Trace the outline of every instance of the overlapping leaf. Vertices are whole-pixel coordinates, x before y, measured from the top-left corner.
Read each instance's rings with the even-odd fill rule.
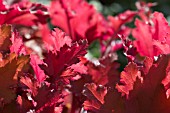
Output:
[[[117,90],[123,94],[121,95],[127,95],[128,98],[129,94],[129,91],[133,90],[134,83],[136,80],[138,76],[140,79],[141,74],[139,70],[138,69],[137,65],[135,63],[131,63],[129,64],[125,67],[123,72],[121,72],[121,73],[120,77],[121,75],[121,79],[120,82],[124,85],[118,85],[117,83],[116,88],[119,89]]]
[[[35,74],[37,79],[39,82],[39,83],[43,82],[46,78],[46,76],[44,72],[39,66],[40,65],[45,65],[45,64],[39,57],[39,56],[32,54],[31,53],[30,58],[31,59],[30,63],[33,68]]]
[[[125,99],[125,105],[126,107],[124,108],[127,113],[144,113],[149,112],[160,113],[158,112],[168,113],[170,110],[168,106],[170,105],[170,100],[166,98],[166,93],[165,89],[161,83],[163,79],[167,76],[165,71],[169,63],[168,64],[170,57],[168,56],[164,56],[159,59],[159,61],[155,63],[157,64],[152,65],[150,69],[146,75],[142,72],[143,82],[138,78],[135,80],[136,79],[132,79],[135,81],[130,82],[132,78],[128,75],[124,76],[127,78],[122,78],[127,82],[128,80],[131,85],[131,83],[133,84],[130,92],[129,93],[129,97],[126,101]],[[118,90],[122,92],[122,95],[125,91],[119,89],[121,88],[117,87]],[[136,73],[134,73],[134,77],[138,75],[138,71],[136,71]],[[120,86],[125,87],[126,87],[126,83]],[[130,68],[132,64],[128,64],[129,68]],[[137,69],[137,67],[135,68]],[[133,70],[135,71],[135,69]],[[129,87],[128,85],[127,87]]]
[[[85,40],[81,40],[77,43],[78,42],[74,43],[73,43],[71,47],[65,46],[62,48],[61,48],[60,52],[57,53],[57,55],[52,53],[53,52],[50,52],[46,54],[46,59],[45,57],[44,61],[47,65],[49,67],[45,67],[44,69],[47,75],[52,76],[56,76],[62,73],[63,70],[67,68],[65,67],[71,66],[73,64],[78,62],[79,61],[78,57],[82,56],[86,53],[85,48],[86,50],[86,42]]]
[[[63,102],[63,98],[62,100],[63,96],[62,94],[59,90],[59,92],[54,89],[50,89],[50,87],[46,85],[42,86],[40,89],[39,87],[38,93],[34,98],[34,99],[36,103],[36,108],[35,106],[36,112],[48,113],[55,112],[55,108],[56,104],[61,104]]]
[[[94,65],[94,64],[90,62],[87,64],[88,72],[89,76],[91,76],[93,82],[98,85],[112,85],[110,84],[115,85],[119,80],[119,72],[116,70],[118,69],[120,65],[116,62],[113,61],[115,60],[111,58],[113,57],[107,57],[105,58],[104,58],[100,60],[99,61],[100,64],[98,65]],[[116,56],[112,56],[114,57]]]
[[[71,38],[68,36],[66,36],[66,34],[60,30],[56,28],[57,29],[53,29],[55,30],[51,32],[53,33],[48,32],[47,28],[46,30],[44,29],[46,33],[45,35],[47,36],[43,36],[43,40],[45,44],[46,48],[54,53],[57,53],[55,52],[60,51],[60,47],[61,48],[65,45],[67,45],[69,47],[71,46],[71,42],[72,42]]]
[[[83,103],[85,110],[87,110],[96,111],[96,112],[100,110],[101,105],[105,103],[104,100],[104,98],[107,92],[107,89],[105,87],[101,86],[97,86],[93,83],[89,84],[86,84],[85,86],[86,90],[85,88],[84,93],[88,98],[88,100],[87,100]]]
[[[18,32],[12,32],[12,35],[10,39],[12,43],[12,45],[10,47],[10,52],[15,53],[19,55],[23,54],[24,55],[28,54],[27,53],[26,49],[23,42],[22,38],[19,34]]]
[[[0,70],[1,75],[0,78],[0,88],[1,92],[0,93],[0,97],[3,98],[5,103],[10,103],[14,98],[15,100],[16,96],[14,89],[13,91],[14,86],[16,86],[17,80],[18,75],[19,77],[19,73],[21,73],[24,67],[29,61],[29,57],[27,56],[21,56],[17,58],[16,54],[10,54],[6,59],[2,59],[2,58],[1,56],[2,61],[0,63],[4,63],[5,60],[5,64],[3,65],[1,65]]]

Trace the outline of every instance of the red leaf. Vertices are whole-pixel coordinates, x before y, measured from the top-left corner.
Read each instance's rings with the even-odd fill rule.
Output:
[[[153,40],[153,43],[154,51],[156,55],[165,54],[169,54],[170,53],[170,49],[169,44],[159,41]]]
[[[153,64],[153,59],[148,57],[145,57],[144,61],[143,65],[144,63],[143,67],[143,71],[146,75],[148,73],[150,69]]]
[[[71,47],[66,46],[62,47],[60,51],[56,53],[58,54],[57,55],[50,52],[46,54],[44,61],[47,65],[47,67],[43,67],[44,71],[45,69],[46,74],[52,77],[52,76],[55,77],[60,75],[66,68],[67,67],[71,66],[71,65],[76,63],[80,60],[77,58],[86,54],[85,48],[86,50],[87,42],[84,40],[80,40],[77,44],[77,42],[72,44]]]
[[[134,17],[137,13],[137,12],[132,11],[128,10],[114,17],[112,16],[108,16],[108,19],[115,32],[120,32],[118,31],[122,28],[120,27],[126,23],[128,23],[132,21]]]
[[[137,39],[134,42],[135,47],[136,47],[138,52],[143,56],[153,57],[152,58],[161,54],[166,54],[170,53],[169,44],[169,32],[170,34],[168,23],[162,13],[156,12],[154,12],[153,15],[153,17],[150,23],[146,24],[147,22],[148,21],[144,22],[140,21],[137,19],[135,23],[137,27],[133,30],[132,35]]]
[[[123,94],[121,95],[126,95],[128,99],[129,93],[132,89],[133,91],[133,87],[135,82],[137,78],[137,77],[142,80],[140,71],[138,69],[137,65],[134,63],[130,63],[125,67],[123,73],[122,71],[120,76],[121,76],[120,82],[124,85],[118,85],[117,83],[116,88],[119,89],[117,90]]]
[[[146,75],[142,72],[143,81],[141,84],[140,79],[136,78],[136,80],[131,82],[133,85],[129,94],[129,98],[127,99],[125,99],[125,108],[126,113],[142,113],[151,112],[158,113],[162,112],[165,113],[169,113],[170,110],[168,106],[170,106],[170,99],[167,99],[166,96],[166,92],[161,82],[167,75],[165,70],[166,70],[168,65],[170,61],[170,57],[168,56],[162,56],[158,61],[153,64]],[[127,84],[123,85],[122,86],[122,87],[126,87],[128,88]],[[135,69],[137,74],[138,72],[139,71],[135,68],[134,71]],[[133,72],[133,70],[128,70],[131,71]],[[123,90],[122,95],[124,92]],[[127,69],[126,67],[125,69]]]
[[[44,23],[48,17],[48,15],[45,15],[42,10],[44,8],[45,10],[45,7],[41,8],[38,7],[40,7],[40,3],[38,6],[38,4],[34,4],[30,2],[26,1],[28,2],[22,2],[19,4],[15,4],[11,6],[7,9],[4,11],[4,15],[3,13],[0,13],[0,19],[1,17],[0,25],[7,23],[8,24],[18,24],[22,25],[29,26],[35,25],[40,22],[40,23]],[[34,13],[33,13],[30,11],[34,11]],[[31,9],[33,10],[30,10]]]
[[[83,103],[84,107],[85,110],[89,110],[96,111],[100,110],[101,105],[104,104],[105,101],[104,100],[105,94],[106,96],[107,91],[106,87],[101,86],[97,86],[93,83],[89,84],[86,84],[85,87],[86,89],[84,91],[84,95],[87,96],[88,100],[87,100]]]
[[[46,48],[54,53],[57,53],[55,52],[60,51],[60,47],[61,48],[65,45],[69,46],[70,48],[72,40],[71,39],[68,35],[67,37],[66,34],[60,30],[56,28],[57,29],[53,29],[56,31],[52,31],[52,32],[50,35],[48,31],[45,31],[48,33],[44,35],[48,35],[45,37],[43,37],[43,40],[45,43]]]
[[[30,56],[31,60],[30,63],[32,66],[37,79],[39,83],[42,83],[46,78],[46,74],[45,76],[44,70],[42,70],[39,66],[39,65],[43,65],[46,63],[42,62],[44,61],[40,59],[39,56],[32,54]]]
[[[166,19],[163,14],[158,12],[154,12],[153,15],[153,19],[152,20],[154,24],[154,29],[153,38],[156,40],[162,41],[166,41],[167,36],[170,31],[168,29],[168,23]]]
[[[170,62],[168,62],[168,65],[166,69],[166,76],[162,81],[163,86],[164,85],[166,91],[166,95],[168,99],[170,95]]]
[[[86,37],[89,43],[90,43],[97,39],[104,40],[106,40],[112,36],[114,32],[112,29],[112,26],[109,26],[108,22],[107,22],[101,14],[95,13],[97,14],[93,14],[93,19],[92,19],[90,24],[85,33],[85,37]],[[82,32],[81,34],[83,34]]]
[[[134,99],[138,98],[140,100],[137,100],[139,104],[138,105],[139,109],[137,110],[141,110],[141,113],[145,113],[146,111],[151,112],[157,113],[161,112],[165,113],[169,113],[170,110],[168,106],[170,105],[170,100],[166,98],[166,96],[165,89],[163,88],[161,83],[162,81],[166,76],[166,71],[165,71],[170,61],[170,57],[168,56],[162,56],[156,64],[151,67],[147,75],[145,75],[143,83],[140,88],[140,86],[137,88],[133,88],[137,90],[133,92],[136,94],[135,95],[137,94],[137,96],[134,96],[133,94],[131,95],[135,97],[131,97]],[[144,92],[146,93],[143,93]]]
[[[20,82],[27,86],[28,87],[27,91],[31,93],[33,96],[37,95],[38,91],[37,93],[38,84],[37,81],[34,80],[34,82],[30,77],[24,76],[20,78]]]
[[[20,112],[21,113],[27,112],[34,108],[31,101],[26,98],[28,97],[23,97],[19,95],[18,96],[16,100],[16,101],[15,106],[15,107],[20,109],[18,109]],[[16,106],[16,105],[18,105],[20,106]],[[17,113],[18,113],[18,112],[17,111]]]
[[[72,68],[74,72],[77,72],[81,74],[87,74],[87,67],[81,62],[80,62],[76,64],[73,64],[70,66],[71,70]]]
[[[63,94],[62,96],[61,92],[57,91],[54,90],[56,89],[51,89],[49,86],[45,85],[43,86],[40,88],[39,87],[38,93],[34,98],[34,99],[37,104],[36,108],[36,112],[51,113],[55,111],[56,103],[58,108],[59,106],[63,101]]]
[[[20,11],[17,9],[12,9],[8,12],[5,13],[7,14],[0,14],[1,21],[0,22],[1,25],[6,23],[9,24],[15,24],[28,25],[29,26],[33,24],[33,20],[36,19],[37,19],[35,15],[29,14],[29,12],[27,11]],[[21,20],[25,19],[29,19],[28,18],[31,20],[27,20],[27,22]],[[24,17],[27,16],[26,18]]]
[[[85,34],[85,32],[89,24],[88,25],[88,20],[89,22],[90,18],[94,12],[95,11],[93,7],[86,2],[81,0],[60,0],[58,1],[53,1],[51,4],[50,13],[51,13],[50,15],[52,19],[52,23],[55,25],[59,26],[61,28],[68,34],[73,37],[72,38],[75,42],[76,36],[75,38],[76,34],[75,34],[77,31],[77,34],[81,35],[83,38]],[[57,7],[57,9],[55,8],[53,7]]]
[[[119,68],[119,64],[116,62],[114,62],[115,59],[113,58],[117,57],[113,55],[112,57],[106,57],[102,59],[99,60],[99,65],[97,65],[97,66],[90,62],[89,61],[87,65],[88,71],[88,76],[89,74],[92,78],[92,80],[95,84],[100,85],[113,85],[117,83],[119,79],[119,75],[120,73],[116,70]]]
[[[153,51],[152,36],[151,30],[150,26],[141,21],[137,19],[135,22],[135,24],[137,27],[137,28],[133,30],[132,34],[136,39],[134,42],[134,46],[136,47],[138,52],[143,56],[153,57],[154,55]]]
[[[11,39],[10,39],[12,43],[12,44],[10,48],[10,52],[15,53],[18,55],[22,55],[20,54],[26,55],[27,53],[26,54],[26,49],[23,43],[22,37],[20,36],[18,32],[13,32],[12,35]]]
[[[6,10],[6,7],[3,2],[4,2],[4,0],[0,0],[0,11],[2,11]]]
[[[21,37],[20,37],[18,32],[13,32],[11,39],[12,43],[12,46],[10,47],[10,51],[16,53],[17,55],[21,55],[22,54],[27,55],[26,47],[24,45]],[[39,67],[39,65],[43,65],[45,64],[39,57],[39,56],[32,54],[31,53],[30,58],[31,58],[30,63],[33,68],[35,74],[39,83],[43,82],[46,78],[46,75],[45,75],[43,70]]]
[[[51,2],[50,11],[50,16],[52,20],[52,24],[53,24],[59,27],[65,31],[66,33],[70,35],[73,41],[77,41],[80,39],[82,39],[87,38],[89,43],[93,41],[95,39],[101,37],[99,38],[103,38],[105,32],[108,32],[108,28],[107,23],[104,19],[103,16],[98,13],[93,6],[87,3],[86,1],[82,0],[56,0]]]

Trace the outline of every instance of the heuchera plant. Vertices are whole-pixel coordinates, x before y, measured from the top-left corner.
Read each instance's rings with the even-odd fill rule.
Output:
[[[136,2],[137,11],[133,11],[129,10],[115,16],[111,16],[105,17],[85,0],[52,0],[49,6],[42,5],[37,3],[33,3],[27,0],[13,0],[12,2],[0,0],[0,113],[170,113],[170,50],[170,27],[164,15],[160,12],[153,12],[149,9],[156,4],[152,3]],[[89,56],[91,49],[95,49],[95,43],[99,44],[98,48],[100,53],[96,58]],[[135,24],[133,28],[126,25],[129,23]]]

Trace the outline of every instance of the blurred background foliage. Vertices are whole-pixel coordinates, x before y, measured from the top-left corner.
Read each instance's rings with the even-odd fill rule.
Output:
[[[136,10],[136,8],[135,4],[137,1],[152,2],[156,2],[157,4],[157,6],[153,7],[152,10],[154,11],[158,11],[163,13],[169,22],[170,22],[170,0],[87,0],[87,1],[97,7],[96,8],[96,9],[101,12],[104,16],[110,15],[114,15],[113,16],[125,11],[129,9],[130,10]],[[30,0],[33,2],[37,2],[47,5],[49,5],[51,0]]]
[[[115,15],[129,9],[132,10],[136,10],[135,2],[140,0],[87,0],[91,3],[99,7],[99,11],[100,11],[105,15]],[[170,0],[141,0],[139,1],[152,2],[156,2],[158,5],[154,7],[153,6],[153,11],[159,11],[164,13],[166,15],[164,16],[169,16],[170,14]]]
[[[170,0],[86,0],[90,3],[96,6],[97,10],[101,12],[102,14],[106,16],[109,15],[113,15],[113,16],[125,11],[126,10],[136,10],[136,8],[135,4],[137,1],[152,2],[156,2],[157,4],[157,6],[153,7],[152,10],[155,11],[163,12],[163,13],[170,23]],[[51,0],[30,0],[33,2],[38,2],[44,4],[49,5]]]
[[[86,0],[90,3],[96,6],[97,10],[101,12],[102,14],[106,16],[109,15],[116,15],[129,9],[130,10],[136,10],[136,8],[135,4],[137,1],[152,2],[156,2],[157,4],[157,6],[153,7],[152,10],[155,11],[163,12],[163,13],[170,23],[170,0]],[[30,0],[33,2],[38,2],[44,4],[49,5],[51,0]]]

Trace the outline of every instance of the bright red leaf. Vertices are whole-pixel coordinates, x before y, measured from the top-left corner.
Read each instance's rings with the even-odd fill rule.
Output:
[[[57,29],[53,29],[55,30],[51,32],[53,33],[48,32],[47,28],[46,30],[44,29],[47,34],[45,34],[45,38],[43,35],[43,40],[45,44],[46,48],[54,53],[57,53],[55,52],[60,51],[60,47],[61,48],[65,45],[67,45],[69,47],[71,46],[71,42],[72,42],[71,38],[69,36],[65,36],[67,35],[59,29],[55,28]]]
[[[135,22],[135,23],[137,27],[133,30],[132,35],[137,39],[134,42],[135,47],[136,47],[138,52],[143,56],[153,57],[152,58],[161,54],[166,54],[170,53],[169,44],[168,37],[169,39],[169,28],[168,23],[162,13],[156,12],[153,13],[153,18],[151,19],[151,23],[144,22],[137,19]]]
[[[30,59],[30,62],[31,66],[32,66],[37,79],[39,83],[43,82],[46,78],[46,76],[44,72],[39,66],[40,65],[45,65],[45,62],[44,64],[43,60],[40,59],[39,56],[32,54],[30,56],[31,61]]]
[[[133,91],[133,87],[135,82],[137,78],[141,79],[141,83],[142,82],[141,73],[138,69],[137,65],[136,64],[132,62],[133,63],[130,63],[125,67],[123,73],[122,71],[120,76],[121,76],[120,82],[124,85],[121,85],[117,84],[116,87],[118,90],[118,91],[122,93],[122,95],[126,95],[128,99],[129,93],[132,89]]]
[[[102,15],[97,12],[94,7],[83,0],[55,0],[51,2],[50,11],[50,16],[52,20],[52,24],[53,24],[59,27],[65,31],[66,33],[70,35],[73,40],[73,41],[77,41],[80,39],[88,38],[86,39],[90,42],[97,38],[102,38],[103,35],[104,37],[104,33],[107,32],[107,21],[106,23]]]

